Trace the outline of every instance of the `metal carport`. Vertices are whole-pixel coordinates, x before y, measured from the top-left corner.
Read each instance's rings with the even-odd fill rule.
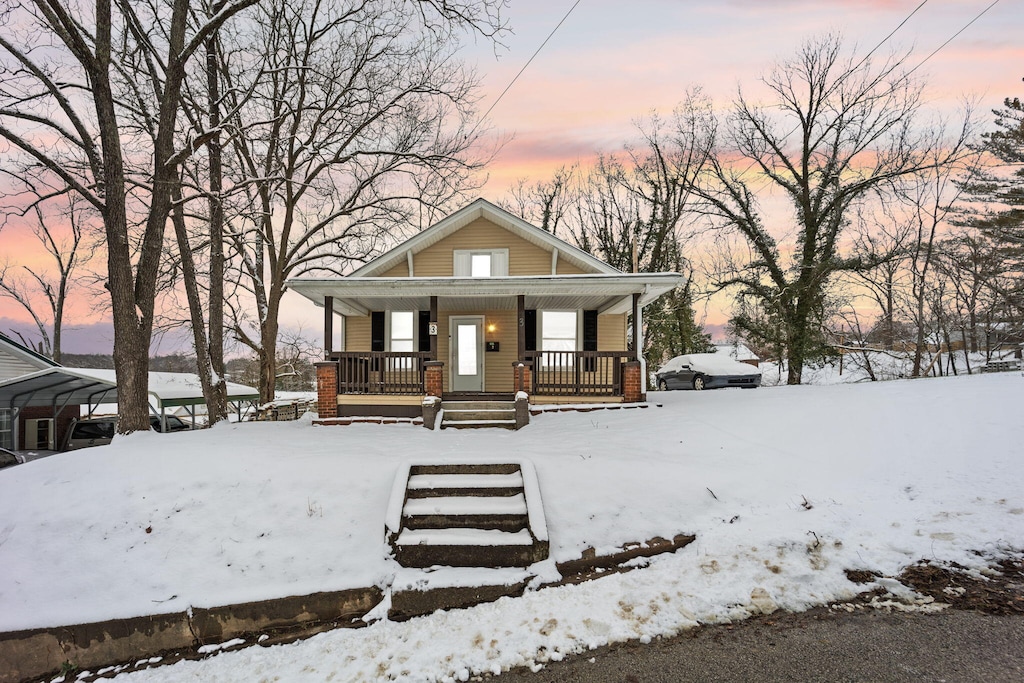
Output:
[[[18,415],[26,407],[51,407],[55,415],[70,405],[87,406],[87,415],[92,415],[99,405],[116,403],[118,399],[116,379],[114,370],[54,367],[0,381],[0,408],[8,408],[12,417],[12,430],[15,449],[19,448]],[[205,405],[199,376],[187,373],[150,372],[149,378],[150,412],[166,422],[166,409],[174,407],[186,407],[195,426],[195,406]],[[242,405],[259,401],[258,389],[227,381],[229,405],[234,407],[240,418]]]

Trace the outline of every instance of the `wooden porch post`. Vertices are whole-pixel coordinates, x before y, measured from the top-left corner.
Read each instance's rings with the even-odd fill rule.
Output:
[[[438,296],[431,296],[430,301],[429,324],[436,330],[438,327]],[[430,334],[430,359],[434,361],[438,361],[438,334]]]
[[[333,350],[333,324],[334,320],[333,309],[333,297],[329,296],[325,296],[324,301],[324,356],[325,360],[330,358],[330,355]]]
[[[525,295],[518,295],[517,300],[517,359],[521,361],[525,360]]]
[[[642,329],[641,331],[642,323],[639,313],[640,312],[639,305],[640,294],[635,292],[632,296],[632,310],[633,330],[632,360],[638,360],[642,352]]]

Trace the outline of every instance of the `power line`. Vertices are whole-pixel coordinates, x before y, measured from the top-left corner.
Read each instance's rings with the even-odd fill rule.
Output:
[[[918,69],[931,59],[936,54],[948,45],[974,23],[978,20],[997,4],[1001,0],[995,0],[952,36],[930,54],[907,74],[908,76]]]
[[[577,0],[575,2],[524,65],[480,119],[481,123],[491,112],[497,105],[516,82],[567,19],[582,0]]]

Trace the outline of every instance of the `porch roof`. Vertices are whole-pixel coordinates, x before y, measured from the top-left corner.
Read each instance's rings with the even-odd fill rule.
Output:
[[[632,294],[640,294],[639,306],[643,306],[685,282],[684,276],[677,273],[638,273],[634,274],[592,274],[492,277],[486,278],[442,277],[293,279],[288,281],[288,287],[323,308],[326,297],[332,297],[334,312],[342,315],[364,316],[375,310],[428,310],[431,296],[437,296],[439,310],[491,310],[516,309],[516,296],[524,294],[526,308],[549,309],[580,309],[597,310],[601,313],[623,313],[632,309]]]

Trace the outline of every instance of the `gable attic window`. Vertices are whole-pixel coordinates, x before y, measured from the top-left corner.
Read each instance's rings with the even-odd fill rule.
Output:
[[[489,277],[501,277],[508,276],[508,249],[477,249],[473,250],[454,250],[453,273],[455,277],[472,277],[476,278]]]

